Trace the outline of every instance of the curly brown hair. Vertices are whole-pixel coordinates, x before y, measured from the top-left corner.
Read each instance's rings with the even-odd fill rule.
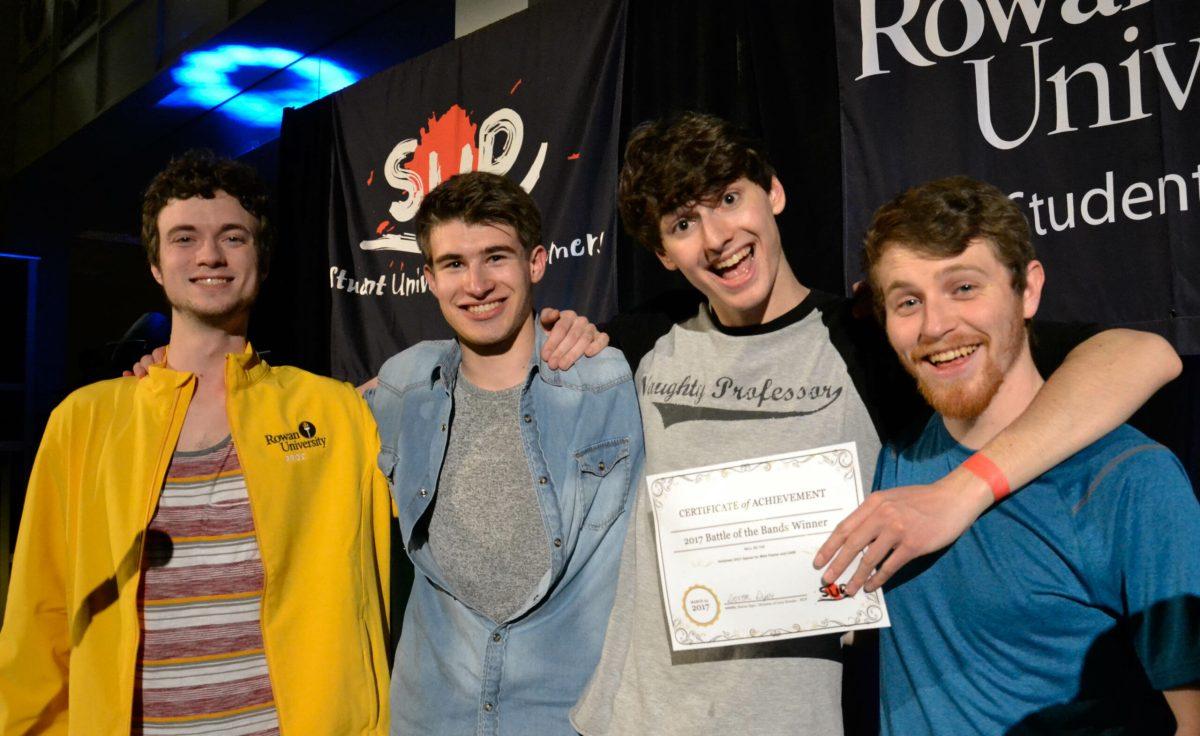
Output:
[[[874,271],[889,246],[899,245],[934,258],[951,258],[964,252],[972,239],[981,237],[988,240],[997,258],[1011,272],[1013,290],[1020,294],[1026,287],[1026,268],[1036,257],[1027,220],[1016,204],[996,186],[965,176],[959,175],[936,180],[909,189],[879,208],[875,213],[864,240],[864,263],[878,316],[883,317],[882,290]]]
[[[273,225],[269,212],[270,197],[266,186],[253,168],[241,162],[217,156],[208,150],[190,150],[169,163],[151,182],[144,195],[142,207],[142,240],[150,265],[159,266],[160,244],[157,219],[159,215],[172,199],[182,200],[198,197],[212,199],[218,191],[223,191],[238,200],[242,207],[257,219],[258,226],[253,235],[253,242],[257,253],[259,270],[262,275],[267,274],[273,243]]]
[[[541,242],[541,217],[535,202],[517,183],[507,177],[487,172],[476,171],[456,175],[437,186],[425,196],[415,217],[416,240],[426,260],[430,260],[430,236],[436,226],[445,222],[460,221],[468,225],[485,224],[499,224],[511,226],[527,254]]]
[[[684,206],[716,198],[726,186],[743,176],[768,191],[775,173],[760,145],[732,123],[711,115],[694,112],[684,112],[671,117],[645,122],[635,129],[626,146],[624,163],[619,178],[619,209],[626,228],[639,242],[656,253],[663,252],[660,224],[662,218]]]

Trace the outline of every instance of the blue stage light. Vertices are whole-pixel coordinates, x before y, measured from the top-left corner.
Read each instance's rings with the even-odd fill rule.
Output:
[[[157,103],[162,106],[215,108],[239,122],[258,127],[274,127],[279,125],[284,107],[299,107],[351,85],[359,79],[359,74],[326,59],[304,55],[291,49],[230,44],[186,54],[170,74],[180,87]],[[278,76],[259,88],[242,89],[233,75],[244,69],[283,70]]]

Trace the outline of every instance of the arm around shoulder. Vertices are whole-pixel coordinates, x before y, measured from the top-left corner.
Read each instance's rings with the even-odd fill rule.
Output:
[[[1158,335],[1126,329],[1112,329],[1095,334],[1071,350],[1022,414],[979,450],[1009,489],[1018,489],[1122,424],[1161,387],[1181,373],[1181,362],[1172,347]],[[860,551],[869,546],[847,588],[852,594],[863,586],[873,591],[911,559],[941,549],[956,540],[999,496],[994,478],[990,482],[962,465],[932,485],[906,487],[875,494],[837,527],[813,561],[818,568],[830,564],[824,575],[825,582],[835,581]]]
[[[1122,424],[1157,391],[1180,374],[1183,363],[1166,340],[1154,334],[1126,329],[1110,329],[1097,334],[1072,349],[1059,368],[1052,373],[1025,412],[983,448],[982,452],[1002,470],[1010,486],[1015,489],[1027,483]]]

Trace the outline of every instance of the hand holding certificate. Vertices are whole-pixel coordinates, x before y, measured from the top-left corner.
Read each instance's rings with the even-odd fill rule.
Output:
[[[647,482],[656,528],[660,576],[674,650],[715,647],[889,626],[888,617],[881,591],[845,597],[837,585],[823,588],[819,571],[812,568],[812,558],[838,522],[862,502],[863,496],[855,445],[850,443],[793,453],[649,476]]]

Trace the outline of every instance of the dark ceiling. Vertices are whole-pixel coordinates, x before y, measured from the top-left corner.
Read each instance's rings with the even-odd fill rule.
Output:
[[[264,146],[271,149],[279,128],[246,125],[216,109],[165,107],[157,103],[179,87],[165,68],[139,89],[118,102],[40,158],[1,183],[0,250],[37,253],[76,238],[136,242],[137,205],[147,181],[173,155],[190,148],[208,148],[224,155],[242,157]],[[454,0],[415,2],[372,0],[338,3],[325,0],[268,0],[201,44],[202,50],[226,44],[294,49],[305,55],[318,55],[366,77],[453,39]],[[243,90],[256,91],[276,85],[289,71],[259,68],[240,73],[234,81]],[[13,80],[11,52],[3,61],[0,83]],[[271,162],[269,150],[257,154],[259,162]],[[8,14],[14,0],[3,0]],[[4,119],[0,117],[0,134],[5,132]],[[261,171],[270,180],[274,170]]]

